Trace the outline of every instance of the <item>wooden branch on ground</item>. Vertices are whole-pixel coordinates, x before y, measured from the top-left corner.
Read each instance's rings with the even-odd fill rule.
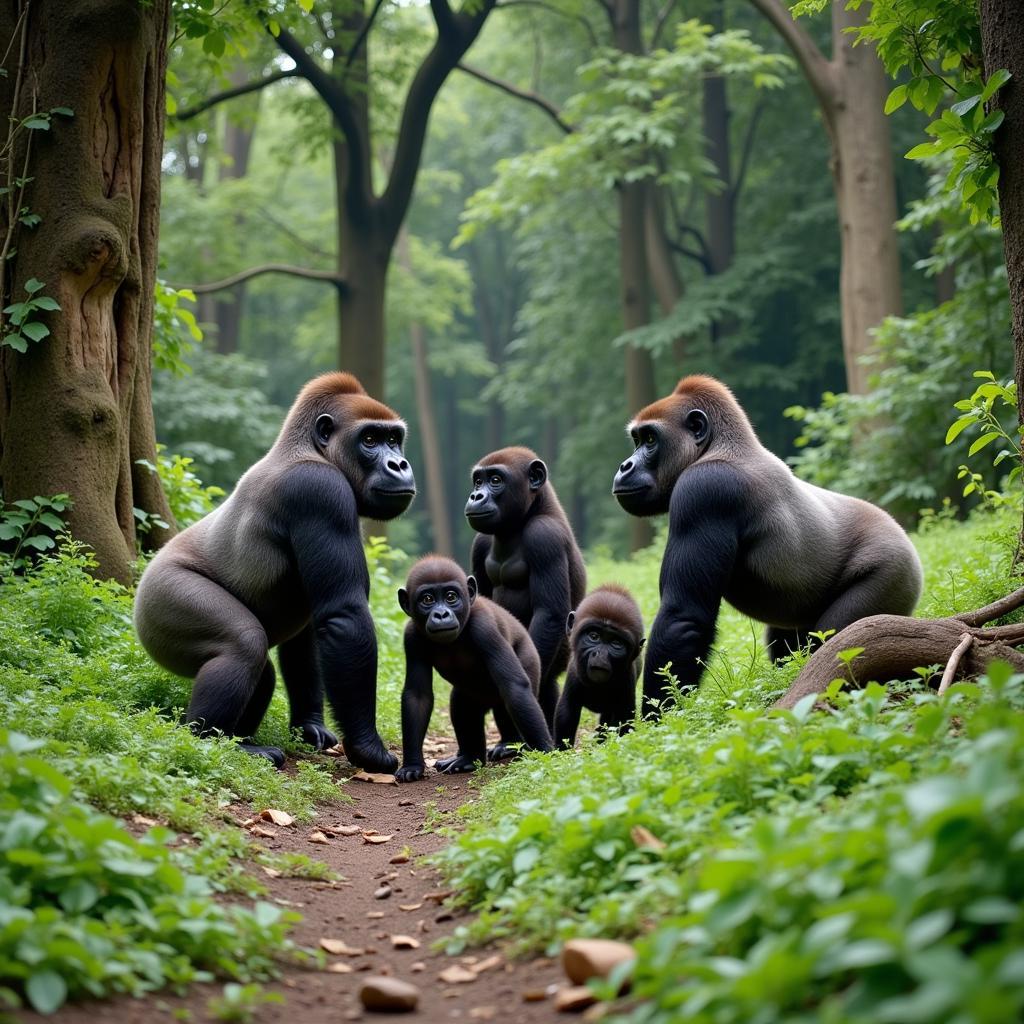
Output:
[[[805,696],[821,693],[837,678],[858,686],[870,681],[885,682],[912,677],[916,668],[939,664],[946,665],[938,692],[943,693],[956,678],[970,678],[983,674],[988,663],[996,659],[1006,661],[1017,671],[1024,671],[1024,655],[1011,645],[1024,642],[1024,624],[989,627],[982,625],[1024,605],[1024,587],[1013,593],[983,608],[943,618],[923,619],[893,615],[870,616],[848,626],[815,651],[786,692],[773,706],[779,708],[792,708]],[[863,648],[863,652],[848,663],[837,656],[852,648]]]
[[[340,290],[344,290],[348,287],[345,278],[333,271],[311,269],[287,264],[269,263],[244,270],[221,280],[204,284],[175,286],[189,290],[196,294],[207,294],[227,289],[258,276],[270,273],[277,273],[312,280],[330,283]]]

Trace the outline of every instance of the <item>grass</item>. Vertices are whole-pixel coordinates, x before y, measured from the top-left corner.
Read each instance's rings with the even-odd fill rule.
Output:
[[[632,997],[617,1006],[633,1022],[918,1021],[991,1021],[1017,1019],[1024,1004],[1024,773],[1024,680],[996,667],[981,685],[957,685],[941,700],[919,683],[833,695],[833,714],[813,714],[810,700],[788,713],[763,712],[799,670],[800,659],[772,668],[760,650],[760,629],[726,609],[710,668],[700,691],[660,723],[571,752],[528,757],[485,785],[463,814],[465,827],[436,859],[463,902],[480,914],[456,932],[451,949],[504,936],[520,949],[554,952],[567,937],[585,935],[632,938],[638,949]],[[920,615],[938,615],[982,605],[1011,589],[1008,568],[1018,517],[1007,511],[962,523],[938,522],[916,538],[927,571]],[[599,557],[589,563],[590,586],[612,579],[632,587],[649,623],[656,608],[656,549],[623,566]]]

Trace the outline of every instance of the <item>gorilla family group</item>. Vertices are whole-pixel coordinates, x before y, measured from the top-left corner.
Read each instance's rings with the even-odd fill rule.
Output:
[[[324,692],[343,735],[344,752],[354,765],[410,782],[424,777],[423,741],[433,706],[433,670],[451,683],[451,718],[459,750],[435,766],[441,772],[468,772],[479,762],[512,756],[520,744],[543,751],[574,742],[582,707],[598,712],[602,726],[623,730],[633,721],[644,628],[636,602],[626,590],[606,584],[587,595],[584,562],[543,461],[527,448],[511,447],[488,454],[473,467],[466,516],[476,532],[469,575],[452,559],[428,555],[413,566],[397,599],[410,620],[405,631],[406,678],[402,695],[403,763],[385,748],[376,725],[377,650],[359,517],[388,520],[405,511],[415,494],[414,475],[403,453],[407,427],[394,411],[370,397],[351,374],[336,372],[317,377],[302,388],[271,450],[244,474],[222,506],[172,539],[148,565],[138,586],[134,616],[139,637],[155,662],[194,681],[187,719],[198,732],[240,736],[244,748],[281,766],[284,751],[252,742],[276,685],[269,649],[276,646],[294,727],[317,750],[338,742],[324,723]],[[660,574],[660,606],[647,643],[642,691],[646,713],[657,714],[668,696],[661,669],[668,664],[684,690],[697,684],[713,641],[721,600],[767,625],[767,653],[776,660],[805,643],[811,632],[842,629],[859,618],[876,613],[911,614],[920,594],[922,575],[918,556],[902,529],[887,513],[869,503],[807,484],[760,444],[746,415],[728,388],[709,376],[687,376],[670,395],[639,411],[627,427],[635,451],[615,472],[612,492],[625,511],[638,517],[668,513],[669,531]],[[492,710],[502,740],[488,752],[483,721]],[[565,689],[559,697],[558,677],[566,671]]]

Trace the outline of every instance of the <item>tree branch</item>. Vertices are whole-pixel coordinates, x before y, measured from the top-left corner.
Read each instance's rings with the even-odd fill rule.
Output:
[[[750,117],[742,146],[739,166],[730,191],[730,202],[734,211],[743,186],[753,148],[753,142],[759,121],[764,112],[766,105],[763,98],[759,98]]]
[[[667,0],[658,15],[649,45],[649,51],[656,49],[661,35],[676,4],[676,0]]]
[[[371,29],[378,14],[385,0],[376,0],[370,14],[363,24],[346,58],[345,67],[346,73],[356,58]]]
[[[303,76],[297,67],[289,70],[282,70],[274,72],[261,79],[254,80],[209,96],[201,102],[178,111],[170,119],[179,123],[191,119],[220,103],[261,90],[281,80]]]
[[[600,44],[596,32],[587,18],[581,14],[574,14],[560,9],[541,0],[506,0],[496,4],[494,9],[498,10],[520,6],[527,6],[536,7],[547,11],[557,16],[578,22],[584,27],[591,43],[596,49]]]
[[[834,65],[826,59],[807,32],[797,24],[787,7],[779,0],[749,0],[752,4],[770,23],[790,48],[819,101],[827,122],[831,123],[838,98],[838,90]]]
[[[953,681],[962,658],[974,641],[974,637],[969,633],[964,633],[959,643],[950,656],[942,676],[938,690],[938,696],[944,695]]]
[[[970,626],[981,626],[988,622],[1007,614],[1024,605],[1024,586],[988,605],[976,610],[963,613],[953,616],[959,621]]]
[[[258,276],[270,273],[277,273],[312,280],[320,281],[332,284],[340,291],[347,290],[347,284],[344,278],[335,272],[305,268],[287,264],[269,263],[247,269],[218,281],[203,284],[182,286],[177,290],[186,289],[198,295],[211,293],[228,289]]]
[[[522,89],[505,80],[494,77],[477,68],[463,62],[457,65],[458,69],[486,84],[492,86],[509,95],[536,106],[547,114],[564,133],[571,134],[575,129],[563,119],[556,105],[539,94],[532,90]]]

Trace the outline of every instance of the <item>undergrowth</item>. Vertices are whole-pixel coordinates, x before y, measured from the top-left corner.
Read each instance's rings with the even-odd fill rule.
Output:
[[[715,653],[702,689],[656,725],[642,723],[631,734],[549,756],[529,755],[499,777],[491,777],[464,812],[465,828],[436,859],[461,900],[480,914],[454,934],[449,948],[505,937],[521,950],[555,951],[569,937],[582,935],[632,938],[638,951],[631,996],[616,1007],[624,1020],[756,1024],[780,1021],[893,1022],[1003,1021],[1020,1018],[1024,996],[1024,679],[998,665],[977,685],[958,684],[940,700],[921,680],[845,694],[832,690],[830,713],[814,713],[809,699],[790,712],[764,713],[800,668],[801,658],[770,668],[749,623],[729,611],[723,618]],[[1017,517],[980,515],[965,525],[939,520],[915,538],[927,569],[920,615],[937,615],[984,605],[1016,585],[1007,577]],[[634,588],[648,621],[656,605],[656,581],[645,562],[651,553],[626,566],[591,561],[590,586],[611,578]]]

